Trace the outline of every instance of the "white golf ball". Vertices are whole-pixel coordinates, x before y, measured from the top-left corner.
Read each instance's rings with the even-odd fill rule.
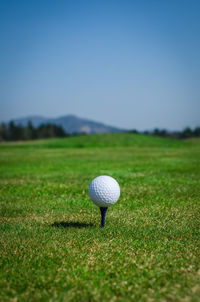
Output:
[[[97,177],[96,177],[90,184],[88,192],[90,198],[94,203],[95,204],[100,207],[108,207],[116,203],[119,198],[120,194],[120,189],[119,185],[115,179],[109,176],[103,176],[105,175]]]

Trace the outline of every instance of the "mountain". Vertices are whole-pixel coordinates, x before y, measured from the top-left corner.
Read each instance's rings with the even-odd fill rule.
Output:
[[[63,117],[53,118],[47,118],[39,116],[30,116],[13,120],[15,124],[25,126],[27,125],[30,120],[35,128],[42,124],[46,124],[50,123],[62,126],[65,131],[70,134],[77,133],[84,133],[88,134],[97,133],[121,132],[123,132],[123,129],[121,129],[103,124],[104,123],[97,122],[82,118],[72,115],[61,116]]]

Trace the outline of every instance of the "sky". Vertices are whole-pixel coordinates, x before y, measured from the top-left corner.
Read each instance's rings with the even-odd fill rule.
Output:
[[[102,0],[60,0],[54,1],[36,0],[22,1],[0,0],[0,121],[5,121],[26,116],[37,115],[48,117],[55,117],[72,114],[122,128],[144,130],[157,127],[172,130],[180,130],[188,126],[193,127],[200,126],[200,0]]]

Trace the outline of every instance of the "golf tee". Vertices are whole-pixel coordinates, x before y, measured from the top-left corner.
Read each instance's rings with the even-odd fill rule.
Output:
[[[101,227],[103,228],[105,224],[105,218],[106,212],[108,208],[106,207],[100,207],[101,215]]]

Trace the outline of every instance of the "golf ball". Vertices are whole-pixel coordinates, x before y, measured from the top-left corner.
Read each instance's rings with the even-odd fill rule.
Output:
[[[102,175],[104,176],[99,176],[94,179],[90,184],[88,192],[90,198],[93,202],[95,204],[100,207],[108,207],[116,203],[119,198],[120,194],[120,189],[119,185],[115,179],[109,176],[106,176]]]

